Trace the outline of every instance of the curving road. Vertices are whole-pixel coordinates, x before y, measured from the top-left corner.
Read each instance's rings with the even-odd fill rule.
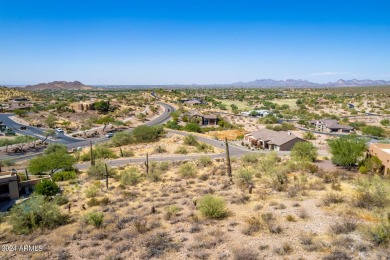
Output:
[[[0,114],[0,121],[1,121],[10,128],[12,128],[15,132],[20,134],[32,136],[42,140],[45,139],[43,135],[46,129],[31,126],[27,126],[16,122],[9,117],[14,115],[6,112],[6,114]],[[105,137],[97,138],[93,138],[85,140],[75,138],[68,136],[63,133],[59,133],[55,135],[59,140],[46,140],[49,142],[57,142],[65,144],[69,150],[78,147],[84,147],[90,145],[91,141],[94,144],[103,142],[108,140],[109,138]],[[164,108],[164,113],[158,117],[144,124],[150,126],[162,124],[170,119],[170,113],[176,109],[174,107],[168,104],[161,102],[155,102]],[[38,152],[29,152],[25,154],[21,155],[9,155],[0,157],[0,160],[12,159],[13,160],[23,160],[32,158],[42,153],[42,151]],[[22,126],[26,127],[26,130],[19,130]],[[132,131],[132,128],[126,131]]]

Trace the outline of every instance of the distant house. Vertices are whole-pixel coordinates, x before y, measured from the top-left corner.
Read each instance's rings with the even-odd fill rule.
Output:
[[[268,110],[252,110],[254,111],[246,112],[241,112],[242,117],[243,116],[247,116],[245,117],[249,116],[254,115],[252,116],[264,117],[270,114],[272,114],[272,112]]]
[[[12,100],[1,104],[0,109],[1,112],[7,112],[7,111],[11,112],[17,110],[27,110],[32,108],[33,106],[33,104],[28,102]]]
[[[190,106],[194,106],[199,105],[206,104],[208,103],[199,98],[193,98],[191,99],[184,99],[180,100],[180,102],[186,105]]]
[[[354,128],[350,126],[342,125],[339,124],[337,120],[331,119],[323,119],[319,120],[315,120],[309,121],[309,125],[310,124],[314,126],[316,131],[331,133],[331,132],[335,132],[350,133],[354,131]]]
[[[195,111],[195,112],[190,113],[187,115],[189,119],[189,121],[199,123],[200,126],[214,126],[218,125],[219,120],[218,115],[214,114],[210,114],[206,115]]]
[[[384,174],[386,175],[390,174],[390,144],[374,143],[370,143],[369,148],[368,154],[371,156],[377,156],[382,163],[384,167]]]
[[[275,131],[267,129],[260,129],[262,130],[255,131],[244,135],[244,142],[252,146],[263,149],[279,151],[290,151],[293,146],[298,142],[306,142],[306,141],[296,136],[290,132],[284,131]]]
[[[76,111],[84,111],[93,110],[94,108],[95,101],[91,100],[92,101],[82,101],[70,104],[70,107]]]

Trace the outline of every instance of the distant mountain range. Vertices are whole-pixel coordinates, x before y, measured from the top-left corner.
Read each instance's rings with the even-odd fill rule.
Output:
[[[256,80],[247,82],[239,82],[228,84],[229,86],[248,87],[341,87],[364,86],[381,86],[390,85],[390,81],[380,80],[368,80],[370,79],[362,80],[355,79],[349,80],[345,80],[341,79],[335,82],[330,82],[321,84],[299,79],[296,80],[294,79],[281,80],[265,79]]]
[[[40,83],[36,85],[29,85],[24,87],[24,89],[29,90],[88,90],[93,89],[93,87],[85,85],[82,83],[78,81],[69,82],[65,81],[52,81],[54,82],[44,83]]]

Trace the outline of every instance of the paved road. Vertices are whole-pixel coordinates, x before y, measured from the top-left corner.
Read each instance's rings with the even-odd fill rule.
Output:
[[[26,130],[20,130],[20,126],[25,126],[14,121],[9,117],[14,115],[12,114],[0,114],[0,120],[10,128],[11,128],[16,132],[22,134],[31,136],[36,137],[42,140],[45,138],[43,137],[45,129],[30,126],[26,126]],[[46,140],[49,142],[59,142],[67,145],[68,149],[71,149],[79,147],[84,147],[90,145],[91,141],[94,144],[103,142],[108,140],[109,138],[104,137],[98,138],[93,138],[84,140],[75,138],[60,133],[55,136],[60,139],[55,141],[53,140]],[[150,126],[162,124],[169,120],[171,112],[175,110],[174,106],[160,102],[155,102],[163,106],[164,110],[163,114],[159,116],[159,117],[147,122],[146,125]],[[28,152],[22,155],[8,155],[0,157],[1,160],[11,159],[14,160],[23,160],[30,159],[38,155],[42,154],[42,151],[38,151],[36,152]],[[132,128],[126,131],[132,131]]]

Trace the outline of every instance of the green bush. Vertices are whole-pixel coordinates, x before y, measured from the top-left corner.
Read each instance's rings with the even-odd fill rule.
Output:
[[[199,124],[195,123],[187,123],[184,128],[185,131],[192,132],[198,132],[198,133],[202,132],[201,127],[200,128]]]
[[[75,171],[62,171],[54,174],[52,179],[57,182],[58,181],[65,181],[78,178]]]
[[[120,180],[121,184],[126,185],[135,185],[139,183],[141,181],[142,177],[137,168],[133,167],[132,167],[121,173],[120,178]]]
[[[386,134],[386,130],[381,127],[377,126],[373,126],[369,125],[370,126],[366,126],[362,129],[362,133],[366,135],[380,137],[384,137]]]
[[[60,190],[59,186],[54,182],[50,180],[45,179],[35,185],[35,193],[45,196],[53,196],[59,192]]]
[[[184,146],[180,146],[175,150],[175,154],[188,154],[188,151],[186,147]]]
[[[87,214],[86,217],[87,223],[93,225],[97,228],[101,228],[103,225],[103,221],[104,217],[103,213],[94,211]]]
[[[168,206],[165,210],[166,210],[166,219],[168,219],[168,220],[173,216],[177,214],[181,209],[178,206],[174,205],[170,205],[172,206]]]
[[[208,218],[217,219],[223,218],[227,216],[228,211],[226,207],[226,203],[223,198],[218,197],[211,195],[206,195],[199,199],[197,203],[197,207],[199,211],[203,214],[202,215]]]
[[[238,182],[238,185],[242,187],[249,187],[247,186],[253,183],[253,179],[254,173],[253,171],[247,168],[243,168],[238,171],[238,172],[235,176]]]
[[[94,186],[96,185],[91,185],[93,186],[89,186],[85,191],[85,194],[87,198],[91,198],[96,196],[99,191],[98,187]]]
[[[317,148],[310,142],[297,142],[293,147],[291,150],[291,156],[294,160],[299,161],[308,161],[313,162],[315,161],[317,156],[318,156]]]
[[[152,126],[142,125],[135,128],[134,129],[132,133],[134,137],[136,142],[150,142],[157,141],[159,137],[163,134],[163,127],[159,125],[160,126]]]
[[[303,134],[303,138],[306,140],[316,140],[316,136],[311,132],[306,132]]]
[[[205,167],[212,164],[212,160],[211,157],[207,156],[202,156],[198,159],[199,165],[200,165],[204,167]]]
[[[69,201],[70,200],[66,197],[64,196],[55,196],[53,202],[54,200],[54,203],[60,206],[63,205],[67,204]]]
[[[117,147],[125,145],[128,145],[134,142],[134,138],[132,134],[128,132],[122,131],[123,132],[118,132],[114,134],[110,141],[110,142],[113,146]]]
[[[10,211],[10,216],[9,220],[13,231],[18,234],[27,234],[38,228],[45,229],[51,229],[66,223],[67,217],[61,214],[59,207],[53,202],[49,202],[42,196],[34,196],[23,202],[12,207]]]
[[[246,153],[248,154],[244,154],[241,159],[244,163],[254,163],[258,162],[259,158],[258,155],[257,155],[253,153]]]
[[[192,178],[196,177],[197,173],[197,169],[195,165],[191,163],[184,163],[186,164],[182,164],[179,168],[179,174],[184,178]]]
[[[382,245],[387,244],[390,240],[390,225],[387,223],[382,222],[382,223],[372,226],[369,230],[369,232],[368,232],[371,239],[376,245]]]
[[[199,144],[197,137],[193,135],[187,135],[189,136],[185,136],[184,139],[184,144],[192,146],[195,146]]]
[[[95,179],[102,179],[106,177],[106,172],[105,163],[102,161],[97,161],[96,160],[95,165],[90,166],[87,172],[88,176]],[[113,170],[108,166],[107,165],[107,170],[109,175],[111,176],[113,174]]]
[[[376,175],[372,177],[362,178],[356,181],[357,195],[353,201],[355,206],[362,208],[372,209],[376,207],[381,208],[388,204],[390,200],[389,196],[390,192],[390,185],[387,180],[385,180],[380,177]]]
[[[97,159],[106,159],[113,158],[113,159],[117,158],[116,154],[108,147],[105,145],[96,145],[94,149],[93,150],[94,158]]]

